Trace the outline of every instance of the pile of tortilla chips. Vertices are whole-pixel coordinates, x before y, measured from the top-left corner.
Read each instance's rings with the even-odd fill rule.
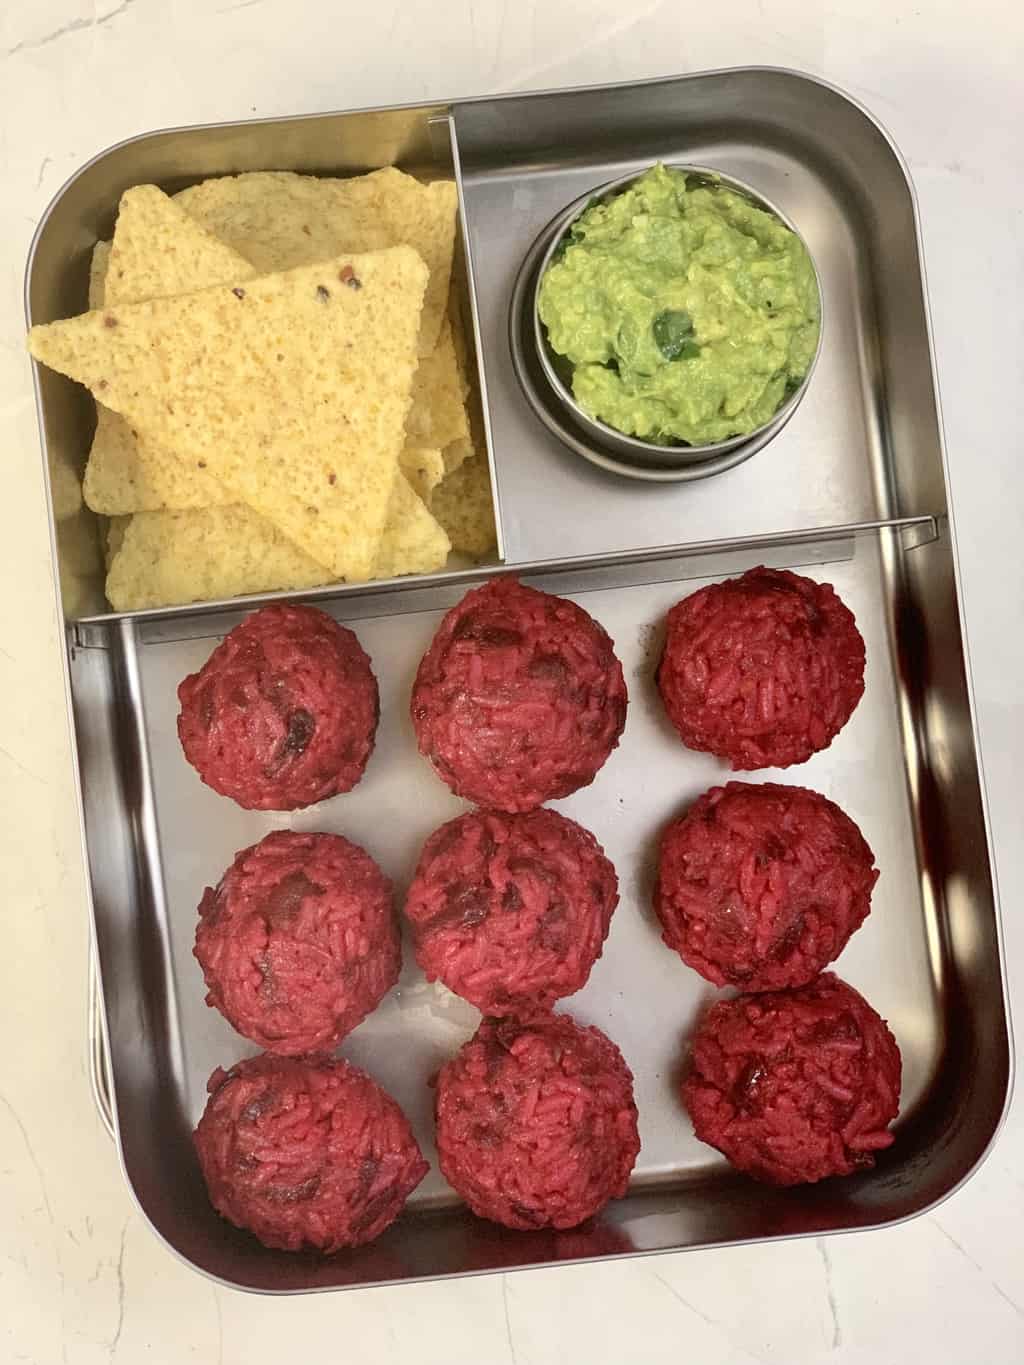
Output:
[[[89,387],[98,401],[97,425],[84,480],[85,502],[111,520],[107,540],[107,596],[115,609],[124,610],[438,570],[452,548],[480,557],[495,546],[487,457],[470,424],[468,369],[460,313],[449,301],[456,205],[453,182],[422,183],[393,168],[346,180],[261,172],[207,181],[170,198],[154,186],[138,186],[123,195],[113,239],[94,248],[88,314],[32,329],[28,344],[35,358]]]

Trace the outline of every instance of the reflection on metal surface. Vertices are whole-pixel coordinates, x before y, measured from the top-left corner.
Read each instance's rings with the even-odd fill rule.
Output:
[[[203,787],[179,753],[175,687],[246,610],[240,601],[115,619],[100,608],[69,632],[69,672],[110,1068],[93,1033],[97,1100],[110,1106],[125,1176],[153,1228],[184,1261],[229,1284],[280,1294],[865,1227],[909,1217],[944,1197],[978,1165],[998,1126],[1008,1091],[1009,1059],[996,910],[962,639],[912,196],[899,159],[879,127],[833,89],[790,73],[746,69],[610,89],[517,96],[452,107],[508,567],[306,595],[358,630],[381,682],[383,725],[366,778],[354,792],[311,810],[280,815],[245,812]],[[622,900],[590,984],[562,1007],[607,1029],[635,1070],[644,1146],[631,1191],[590,1231],[570,1236],[507,1237],[464,1213],[434,1169],[401,1220],[372,1248],[324,1259],[270,1252],[217,1218],[207,1200],[189,1140],[211,1069],[253,1051],[209,1008],[191,952],[197,900],[239,849],[273,828],[337,830],[367,846],[403,890],[425,835],[462,807],[417,756],[406,707],[413,672],[442,612],[483,576],[515,570],[548,589],[576,597],[612,632],[632,699],[624,739],[593,785],[560,805],[598,835],[620,872]],[[860,823],[882,870],[871,917],[845,950],[838,968],[889,1020],[904,1050],[905,1082],[898,1139],[872,1172],[804,1190],[755,1188],[694,1139],[675,1092],[681,1047],[711,990],[660,944],[649,901],[653,849],[664,821],[727,772],[711,757],[682,750],[664,717],[652,682],[665,610],[699,583],[763,563],[794,567],[832,582],[859,619],[868,647],[867,691],[851,722],[828,750],[779,777],[825,791]],[[673,486],[620,481],[567,453],[524,404],[509,359],[504,326],[514,276],[539,227],[581,187],[659,158],[711,162],[761,188],[802,226],[821,274],[830,328],[815,380],[797,416],[758,458],[711,481]],[[345,134],[343,116],[171,133],[118,148],[71,182],[38,242],[28,291],[37,316],[57,316],[75,293],[92,240],[109,226],[116,195],[135,178],[179,179],[267,164],[313,170],[360,164],[353,141],[330,162],[322,138]],[[432,1151],[429,1076],[473,1026],[473,1011],[422,983],[409,954],[399,989],[345,1042],[344,1054],[369,1068],[404,1105],[428,1154]],[[60,453],[85,449],[89,415],[64,385],[39,376],[44,439]],[[361,126],[410,135],[439,109]],[[415,145],[437,150],[436,122]]]
[[[109,1067],[109,1056],[103,1036],[103,1017],[97,966],[94,953],[91,949],[88,966],[87,1025],[89,1074],[92,1093],[100,1120],[111,1138],[115,1138],[115,1122],[112,1097],[112,1086]]]

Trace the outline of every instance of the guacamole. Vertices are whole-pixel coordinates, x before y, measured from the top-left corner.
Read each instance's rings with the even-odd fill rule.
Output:
[[[769,420],[806,374],[816,351],[820,326],[819,294],[813,267],[802,241],[778,219],[722,185],[709,185],[659,163],[620,194],[591,204],[571,225],[539,288],[538,307],[552,349],[571,364],[573,397],[585,412],[626,434],[660,444],[705,444],[751,432]]]

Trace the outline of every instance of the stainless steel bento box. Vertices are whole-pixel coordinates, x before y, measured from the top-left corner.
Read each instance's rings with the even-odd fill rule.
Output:
[[[210,175],[262,168],[348,174],[393,163],[422,176],[453,175],[459,184],[465,289],[472,308],[500,531],[501,562],[477,569],[303,594],[357,630],[381,683],[383,724],[368,775],[353,794],[289,816],[245,812],[200,786],[177,747],[175,686],[244,613],[240,602],[117,615],[104,608],[95,524],[74,495],[93,422],[86,393],[47,370],[36,375],[66,626],[66,655],[99,975],[95,1077],[133,1194],[155,1230],[186,1262],[230,1285],[267,1292],[297,1292],[878,1226],[917,1214],[944,1197],[977,1166],[996,1133],[1007,1099],[1010,1061],[996,905],[964,646],[914,196],[901,159],[879,124],[839,91],[792,71],[741,68],[635,84],[365,112],[181,129],[132,139],[93,159],[58,195],[39,228],[27,271],[28,320],[41,323],[83,309],[91,245],[110,232],[120,192],[143,181],[173,190]],[[254,1051],[203,1003],[202,977],[191,957],[197,900],[240,848],[274,827],[341,831],[368,847],[403,891],[426,833],[461,807],[417,756],[406,705],[413,672],[441,614],[475,581],[514,569],[532,583],[578,598],[612,633],[630,685],[631,707],[623,742],[592,786],[557,805],[596,833],[619,870],[623,895],[604,954],[585,989],[562,1007],[609,1032],[635,1072],[643,1146],[629,1195],[578,1232],[511,1234],[469,1216],[434,1168],[397,1223],[374,1246],[325,1258],[268,1251],[213,1213],[189,1139],[213,1068]],[[836,966],[890,1022],[904,1053],[904,1090],[896,1142],[871,1172],[787,1192],[752,1184],[694,1138],[675,1088],[682,1044],[712,991],[660,945],[649,902],[655,840],[665,821],[726,771],[674,741],[652,687],[665,609],[700,583],[761,563],[792,567],[832,582],[855,612],[868,646],[867,690],[854,718],[830,748],[786,776],[832,795],[861,825],[882,870],[870,918]],[[798,412],[757,458],[697,483],[622,480],[579,457],[525,403],[510,360],[509,307],[517,272],[542,226],[581,192],[660,159],[711,166],[753,185],[800,227],[818,266],[828,324],[815,377]],[[343,1045],[345,1055],[368,1068],[399,1100],[432,1158],[430,1075],[475,1027],[475,1011],[420,977],[409,953],[398,990]]]

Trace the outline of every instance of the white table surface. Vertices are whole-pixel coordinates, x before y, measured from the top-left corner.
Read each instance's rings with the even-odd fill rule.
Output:
[[[1024,1362],[1024,1104],[1017,1104],[990,1159],[968,1185],[932,1214],[883,1232],[480,1278],[452,1283],[277,1300],[220,1290],[175,1261],[134,1210],[89,1098],[84,1043],[87,931],[35,420],[22,334],[22,273],[30,234],[49,199],[79,163],[116,140],[159,126],[624,79],[749,63],[797,67],[843,85],[884,120],[909,160],[920,198],[975,685],[1001,886],[1011,998],[1024,1001],[1024,835],[1018,766],[1024,757],[1024,563],[1021,508],[1024,413],[1024,110],[1019,73],[1024,24],[1012,0],[738,0],[710,5],[613,0],[406,0],[223,0],[7,0],[0,8],[0,449],[4,472],[0,516],[0,883],[4,891],[0,992],[0,1361],[271,1363],[308,1353],[333,1362],[510,1365],[787,1362],[973,1362],[996,1365]]]

